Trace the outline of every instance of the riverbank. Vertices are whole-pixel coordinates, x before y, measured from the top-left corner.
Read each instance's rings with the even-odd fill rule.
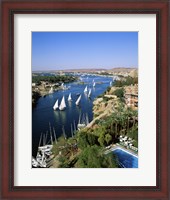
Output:
[[[138,146],[138,114],[136,108],[127,104],[126,100],[126,96],[127,92],[131,91],[133,92],[137,91],[137,85],[136,82],[133,86],[132,84],[129,86],[125,84],[121,87],[113,86],[107,88],[105,92],[97,97],[93,102],[93,120],[84,128],[76,132],[76,134],[72,139],[74,138],[75,143],[71,147],[69,141],[65,140],[65,145],[64,152],[60,151],[61,156],[58,157],[58,167],[83,167],[81,166],[87,167],[85,163],[81,160],[81,156],[85,156],[87,160],[90,159],[86,154],[86,156],[83,154],[90,153],[96,149],[100,149],[99,152],[104,152],[105,147],[110,145],[119,143],[120,136],[125,136],[130,139],[133,138],[131,146]],[[114,162],[110,165],[117,167],[116,162],[113,157]],[[74,146],[78,149],[73,153]],[[96,160],[91,162],[97,162]],[[101,162],[99,166],[102,166]],[[95,156],[96,158],[97,152]]]
[[[116,81],[111,85],[113,79],[104,77],[95,77],[91,76],[82,78],[86,85],[85,87],[84,84],[79,84],[79,80],[69,85],[70,89],[56,92],[52,95],[49,95],[45,98],[41,98],[38,105],[34,110],[33,121],[33,137],[37,136],[37,142],[34,147],[35,151],[34,155],[35,157],[39,137],[37,133],[43,132],[47,134],[46,138],[47,142],[50,138],[46,125],[49,121],[52,126],[52,132],[56,133],[57,143],[54,141],[52,150],[54,157],[53,161],[50,163],[50,167],[57,168],[83,168],[87,167],[91,168],[95,167],[96,168],[117,167],[116,161],[113,155],[109,157],[105,158],[104,153],[106,147],[112,144],[120,143],[120,136],[126,138],[133,143],[131,144],[137,147],[138,143],[138,114],[136,109],[126,103],[126,96],[130,91],[136,96],[137,86],[136,79],[128,78],[123,78]],[[53,106],[57,98],[60,102],[64,95],[67,103],[65,111],[53,110]],[[77,130],[80,116],[86,116],[87,113],[90,122],[86,127],[79,130]],[[75,103],[77,99],[77,94],[81,94],[82,97],[80,106],[76,107]],[[86,86],[92,93],[90,98],[83,92]],[[93,87],[93,83],[98,81],[104,83],[100,85],[96,84],[96,87]],[[67,102],[68,97],[71,92],[72,100],[71,102]],[[59,87],[63,87],[63,84],[56,86]],[[61,140],[63,134],[66,136]],[[48,88],[50,89],[48,82]]]
[[[65,76],[57,75],[59,76],[49,76],[39,75],[33,74],[32,79],[32,102],[33,108],[36,104],[37,100],[41,97],[47,97],[45,96],[53,93],[53,92],[61,90],[65,90],[70,89],[64,85],[64,84],[76,81],[79,79],[77,77],[69,75]]]

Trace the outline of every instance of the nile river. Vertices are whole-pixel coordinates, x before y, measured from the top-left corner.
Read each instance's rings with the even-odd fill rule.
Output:
[[[93,120],[93,111],[92,113],[93,103],[94,99],[105,91],[110,84],[110,82],[113,79],[109,77],[93,76],[83,76],[81,81],[86,83],[84,84],[80,84],[77,82],[73,82],[65,85],[70,88],[67,90],[63,90],[57,91],[44,97],[39,98],[36,106],[32,111],[32,156],[36,156],[40,138],[41,133],[46,134],[47,132],[48,140],[50,140],[49,127],[49,122],[53,130],[54,127],[57,138],[63,134],[63,126],[67,137],[71,137],[71,123],[74,129],[74,122],[76,126],[79,120],[79,116],[84,114],[88,115],[89,121]],[[66,109],[63,111],[58,110],[54,111],[53,107],[57,99],[61,102],[63,95],[64,95],[66,102]],[[87,95],[83,93],[86,86],[92,89],[91,98],[89,99]],[[83,95],[80,102],[80,106],[76,106],[75,103],[78,97],[77,94],[79,93]],[[72,96],[72,101],[70,102],[67,101],[70,92]],[[93,79],[96,83],[95,89],[93,86]]]

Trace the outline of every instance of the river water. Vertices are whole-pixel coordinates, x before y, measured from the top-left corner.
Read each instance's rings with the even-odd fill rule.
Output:
[[[93,103],[94,99],[105,91],[110,84],[110,80],[111,82],[113,78],[109,77],[88,75],[81,77],[82,81],[86,84],[80,84],[77,82],[73,82],[65,85],[71,87],[67,90],[63,90],[57,91],[44,97],[39,98],[36,106],[32,111],[32,154],[34,157],[36,156],[40,138],[42,132],[45,136],[47,133],[47,141],[50,141],[49,126],[49,122],[53,131],[55,128],[56,137],[60,137],[63,133],[63,128],[67,137],[69,137],[72,135],[71,130],[71,123],[74,130],[74,123],[76,128],[79,120],[79,116],[88,115],[89,121],[93,120],[93,111],[92,113]],[[66,103],[66,109],[63,111],[58,110],[54,111],[53,106],[58,98],[60,104],[63,95],[65,97]],[[87,95],[83,92],[86,86],[92,89],[91,98],[89,99]],[[82,95],[79,107],[74,104],[78,97],[77,94],[79,93]],[[70,102],[67,101],[70,92],[73,100]],[[93,79],[96,83],[97,86],[93,87]]]

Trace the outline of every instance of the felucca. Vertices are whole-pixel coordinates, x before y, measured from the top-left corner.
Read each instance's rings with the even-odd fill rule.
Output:
[[[80,104],[81,96],[82,95],[80,95],[75,103],[77,106]]]
[[[65,100],[64,95],[60,104],[59,109],[60,110],[62,111],[63,110],[66,108]]]
[[[53,107],[54,111],[55,110],[59,107],[58,103],[58,99],[57,99]]]
[[[91,94],[91,89],[89,89],[88,97],[90,98]]]
[[[84,93],[87,93],[88,89],[87,91],[87,85],[84,90]]]
[[[71,94],[70,92],[68,99],[68,101],[72,101]]]

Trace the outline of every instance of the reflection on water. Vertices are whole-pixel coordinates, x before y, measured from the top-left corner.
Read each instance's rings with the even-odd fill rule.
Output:
[[[66,112],[62,111],[59,111],[59,113],[61,120],[62,124],[66,124]]]
[[[103,77],[89,76],[88,78],[86,77],[82,77],[82,81],[86,84],[80,84],[76,82],[68,84],[66,85],[71,87],[68,90],[56,91],[52,94],[48,95],[44,98],[43,97],[38,100],[37,105],[32,111],[32,144],[33,156],[35,156],[37,151],[39,141],[41,133],[49,132],[49,122],[51,125],[51,127],[55,129],[56,134],[57,138],[63,134],[62,128],[64,127],[67,138],[71,136],[71,126],[77,126],[80,114],[87,114],[90,122],[93,118],[92,108],[93,106],[93,102],[96,97],[104,92],[110,84],[111,79],[113,78]],[[57,99],[59,100],[59,105],[64,94],[65,98],[66,104],[66,109],[63,111],[56,110],[55,112],[53,109],[53,107]],[[83,92],[86,86],[88,87],[88,91],[91,87],[91,95],[89,99],[88,94]],[[80,106],[76,106],[75,102],[76,102],[80,93],[82,95],[80,103]],[[93,78],[96,83],[98,82],[102,82],[102,84],[97,84],[93,88]],[[67,100],[70,93],[71,93],[72,101]],[[49,133],[48,135],[48,141],[50,138]]]

